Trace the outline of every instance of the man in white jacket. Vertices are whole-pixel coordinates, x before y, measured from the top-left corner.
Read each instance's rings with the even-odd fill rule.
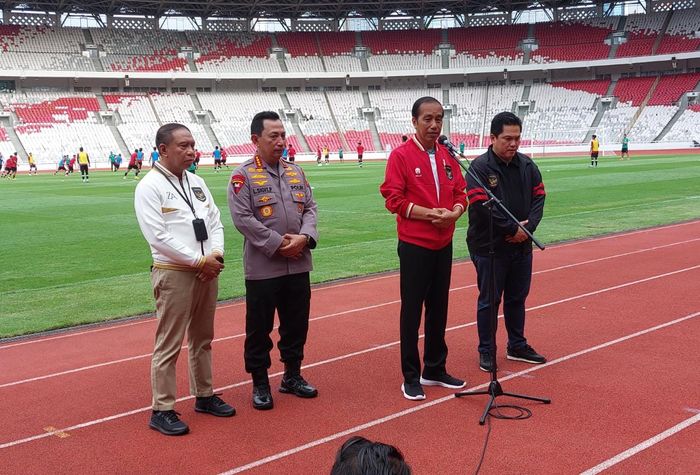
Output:
[[[185,333],[189,340],[189,379],[190,393],[196,397],[195,410],[221,417],[233,416],[236,410],[213,393],[211,347],[218,290],[218,276],[223,269],[224,237],[220,214],[203,179],[186,171],[195,159],[195,142],[189,130],[182,124],[163,125],[157,132],[156,139],[160,159],[138,185],[135,194],[135,209],[140,228],[150,247],[153,259],[151,277],[156,305],[158,323],[151,367],[152,401],[153,411],[149,426],[166,435],[184,435],[190,430],[174,410],[176,395],[176,364]]]

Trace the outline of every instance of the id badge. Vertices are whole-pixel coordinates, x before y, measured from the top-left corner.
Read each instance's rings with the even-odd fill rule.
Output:
[[[208,234],[204,220],[200,218],[197,218],[192,221],[192,223],[196,239],[200,242],[208,240]]]

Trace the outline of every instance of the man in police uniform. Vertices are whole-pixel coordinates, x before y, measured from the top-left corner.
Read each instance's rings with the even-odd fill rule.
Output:
[[[311,249],[315,247],[318,236],[316,226],[316,204],[301,167],[280,159],[286,144],[285,128],[276,112],[259,112],[253,119],[251,125],[251,139],[257,150],[256,156],[234,169],[228,188],[228,200],[234,226],[244,235],[244,263],[246,290],[246,337],[244,347],[245,368],[253,377],[253,407],[260,410],[272,409],[273,403],[267,372],[271,365],[270,350],[274,347],[270,335],[273,328],[275,309],[280,319],[278,346],[285,369],[279,391],[305,398],[317,397],[317,390],[301,376],[300,369],[307,335],[311,295],[309,273],[312,269]]]

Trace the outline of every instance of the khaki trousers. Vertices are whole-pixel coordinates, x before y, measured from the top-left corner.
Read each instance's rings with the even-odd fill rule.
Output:
[[[197,273],[193,272],[153,268],[151,278],[156,305],[156,313],[158,321],[151,367],[152,403],[153,410],[164,411],[173,409],[177,395],[176,378],[176,364],[186,331],[188,335],[189,373],[190,395],[204,397],[213,395],[211,345],[214,332],[214,318],[218,293],[218,278],[204,283],[196,277]]]

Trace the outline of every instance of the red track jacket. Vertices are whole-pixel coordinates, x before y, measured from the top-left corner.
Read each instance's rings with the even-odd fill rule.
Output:
[[[452,241],[455,225],[443,229],[437,228],[428,221],[410,219],[411,211],[414,205],[430,208],[445,208],[451,210],[457,205],[461,205],[464,211],[467,207],[465,189],[466,185],[459,166],[444,147],[435,145],[440,194],[439,203],[437,197],[436,186],[428,154],[414,137],[392,151],[386,166],[385,180],[380,187],[380,191],[385,200],[386,208],[396,215],[399,240],[433,250],[438,250],[448,245]]]

